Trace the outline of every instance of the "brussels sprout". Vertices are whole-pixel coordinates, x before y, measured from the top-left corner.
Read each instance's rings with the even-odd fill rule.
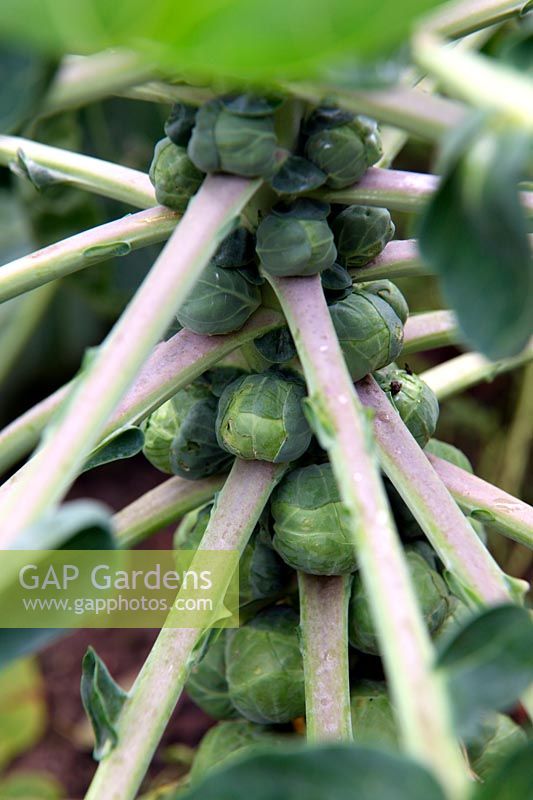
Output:
[[[244,226],[239,226],[229,234],[222,242],[212,259],[212,263],[216,266],[228,269],[239,269],[245,267],[253,261],[255,256],[255,241],[253,236]]]
[[[496,714],[485,732],[484,741],[473,746],[469,745],[468,750],[472,771],[484,782],[500,765],[503,759],[528,740],[525,731],[516,724],[508,717],[502,714]]]
[[[275,534],[273,542],[275,548],[287,564],[295,569],[318,575],[339,575],[353,572],[357,567],[355,552],[346,511],[341,501],[339,492],[330,463],[318,465],[311,465],[293,471],[284,479],[274,492],[271,503]]]
[[[157,468],[162,471],[193,480],[211,475],[228,467],[232,460],[225,451],[219,447],[216,436],[215,425],[218,405],[217,399],[206,384],[201,379],[179,391],[168,401],[150,415],[145,424],[145,441],[143,451],[148,460]]]
[[[376,374],[376,379],[401,417],[404,423],[421,448],[425,446],[435,431],[439,414],[439,405],[436,396],[427,384],[417,376],[401,369],[388,369]]]
[[[273,275],[282,276],[302,276],[316,274],[332,266],[335,261],[336,253],[332,232],[326,220],[330,210],[328,204],[305,199],[299,199],[289,206],[277,205],[262,221],[257,230],[257,253],[265,270]]]
[[[431,568],[424,557],[415,551],[406,551],[405,555],[418,601],[430,633],[436,632],[448,615],[450,607],[449,595],[445,582],[439,574]],[[369,603],[359,575],[356,574],[353,582],[349,608],[349,637],[351,645],[364,652],[376,655],[380,653],[377,635],[371,615]]]
[[[344,209],[334,220],[331,225],[333,231],[339,259],[342,265],[349,267],[360,267],[365,265],[381,253],[385,246],[394,236],[395,228],[388,210],[384,208],[351,205]]]
[[[399,288],[393,283],[386,279],[366,282],[358,282],[355,286],[355,290],[370,293],[376,295],[389,304],[404,325],[409,315],[409,309],[405,298]]]
[[[185,685],[185,689],[193,701],[206,713],[216,719],[230,719],[238,716],[237,712],[229,698],[225,664],[226,631],[222,630],[216,639],[208,644],[206,651],[192,669]]]
[[[260,289],[245,279],[239,272],[218,267],[214,263],[210,262],[177,313],[177,319],[186,328],[198,334],[217,335],[239,330],[255,310],[259,307],[261,300]]]
[[[228,631],[226,654],[226,671],[231,701],[239,712],[253,722],[264,723],[285,723],[304,714],[305,704],[303,662],[299,646],[298,633],[298,615],[288,607],[276,606],[264,611],[243,627]]]
[[[262,518],[254,531],[241,556],[239,564],[239,603],[241,608],[259,601],[274,600],[280,597],[286,589],[289,579],[287,567],[272,547],[271,537]],[[174,548],[183,550],[197,549],[207,528],[213,504],[209,504],[186,515],[177,530],[174,539]]]
[[[403,342],[403,325],[392,306],[378,295],[366,290],[355,289],[349,296],[330,306],[329,311],[349,371],[354,381],[392,362],[399,355]]]
[[[204,776],[206,772],[225,763],[235,757],[250,753],[259,747],[280,745],[289,739],[289,735],[281,735],[270,731],[265,727],[243,720],[219,723],[208,731],[203,737],[197,750],[190,774],[190,782],[195,782]]]
[[[255,459],[279,463],[293,460],[301,456],[308,449],[312,434],[303,412],[302,401],[306,395],[305,385],[298,377],[287,372],[269,371],[265,373],[244,376],[227,386],[220,399],[216,427],[217,436],[220,446],[229,452],[244,459]]]
[[[269,176],[274,173],[277,143],[271,111],[261,116],[252,116],[234,113],[218,98],[207,103],[198,110],[194,127],[188,145],[188,155],[197,168],[205,172],[226,172],[246,177]]]
[[[164,125],[164,130],[167,137],[176,145],[183,147],[187,146],[195,121],[196,113],[197,109],[195,107],[181,103],[177,103],[172,106],[169,116]]]
[[[266,360],[276,364],[282,364],[291,361],[297,354],[293,338],[287,326],[270,331],[254,340],[254,345],[258,351]]]
[[[362,681],[353,688],[350,695],[351,715],[354,740],[358,744],[384,746],[394,749],[398,749],[398,732],[393,711],[385,684],[377,681]]]
[[[154,155],[149,171],[150,180],[155,188],[156,200],[160,203],[178,211],[184,212],[190,199],[200,187],[204,176],[190,160],[184,148],[177,146],[166,137],[156,144]]]
[[[364,116],[351,116],[348,120],[346,114],[337,115],[329,113],[330,109],[325,109],[325,115],[322,108],[313,112],[304,129],[310,132],[305,144],[305,153],[309,160],[327,175],[327,185],[335,189],[341,189],[361,179],[368,168],[378,161],[382,154],[381,142],[376,122]]]

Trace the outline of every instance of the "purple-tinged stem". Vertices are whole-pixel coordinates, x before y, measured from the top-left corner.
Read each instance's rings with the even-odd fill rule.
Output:
[[[363,267],[350,269],[354,281],[365,281],[383,278],[394,280],[395,278],[425,275],[431,274],[429,268],[422,263],[416,240],[399,240],[389,242],[378,256]]]
[[[428,454],[427,456],[434,470],[464,512],[476,519],[486,522],[507,537],[528,547],[533,549],[533,507],[493,485],[438,457]]]
[[[352,731],[350,705],[348,648],[348,607],[351,576],[321,576],[298,573],[300,609],[301,648],[304,662],[307,740],[311,742],[352,740]]]
[[[195,650],[204,632],[202,629],[181,629],[163,627],[145,663],[121,712],[118,722],[118,743],[106,758],[101,761],[84,800],[133,800],[137,792],[170,717],[183,690],[184,684],[195,659]],[[221,492],[200,546],[201,550],[228,550],[242,553],[270,495],[286,466],[237,459]],[[228,575],[213,587],[211,597],[214,607],[223,600],[232,575]]]
[[[218,490],[222,488],[227,476],[222,474],[192,481],[174,476],[143,495],[115,514],[113,518],[113,528],[120,546],[124,548],[132,547],[153,533],[170,524],[176,522],[187,513],[210,501]]]
[[[496,563],[456,504],[423,452],[405,426],[400,416],[390,403],[386,395],[370,375],[356,384],[357,392],[364,405],[372,409],[374,434],[378,449],[381,466],[409,508],[440,557],[445,567],[461,585],[470,598],[479,604],[509,602],[512,594],[512,584]]]
[[[459,332],[455,316],[452,312],[443,310],[427,312],[413,315],[408,318],[404,328],[404,341],[401,356],[424,350],[445,346],[458,343],[459,337]]]
[[[138,374],[134,382],[115,411],[110,416],[102,434],[102,439],[124,425],[139,422],[172,395],[243,344],[283,324],[283,317],[275,311],[261,309],[253,315],[240,331],[223,336],[201,336],[185,330],[180,331],[170,339],[157,345]],[[66,398],[74,383],[70,382],[10,423],[0,434],[0,472],[6,470],[36,446],[43,430]]]
[[[33,459],[27,464],[10,492],[3,492],[0,498],[0,514],[3,520],[0,542],[3,547],[9,546],[19,533],[40,517],[45,510],[61,500],[105,428],[110,416],[118,406],[156,343],[160,339],[233,222],[258,188],[259,182],[232,177],[208,176],[196,195],[138,291],[96,354],[77,380],[53,429],[45,439]]]
[[[447,695],[441,679],[432,669],[434,654],[417,602],[402,547],[391,516],[372,447],[370,427],[356,394],[345,364],[324,297],[319,276],[304,278],[276,278],[268,276],[280,302],[293,336],[304,371],[309,393],[309,412],[315,432],[321,444],[328,452],[343,501],[350,516],[353,541],[379,638],[381,651],[406,750],[434,770],[450,798],[457,800],[466,794],[468,781],[461,753],[453,734]]]

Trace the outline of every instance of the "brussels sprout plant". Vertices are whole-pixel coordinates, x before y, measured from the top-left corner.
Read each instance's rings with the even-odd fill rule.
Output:
[[[531,442],[533,235],[533,87],[531,83],[531,3],[494,0],[375,5],[341,1],[334,5],[286,3],[152,4],[144,8],[82,0],[74,12],[20,0],[0,8],[3,80],[0,104],[1,203],[5,200],[0,277],[0,371],[9,417],[0,435],[0,547],[6,551],[0,586],[0,668],[69,634],[72,624],[10,627],[16,609],[7,592],[20,584],[19,558],[66,558],[83,550],[148,560],[165,548],[179,585],[147,659],[128,693],[119,686],[91,647],[82,663],[81,694],[100,760],[84,800],[250,800],[345,800],[490,800],[528,796],[531,784],[533,704],[533,624],[529,613],[533,512],[525,479]],[[152,760],[182,693],[214,721],[191,756],[171,747]],[[206,571],[212,603],[196,626],[175,613],[187,580],[201,559],[227,555],[218,573]],[[114,514],[97,502],[63,500],[103,474],[109,503],[118,471],[125,477]],[[31,397],[46,387],[53,392],[30,408]],[[153,784],[150,778],[165,757],[169,762]],[[89,614],[78,623],[106,627]]]

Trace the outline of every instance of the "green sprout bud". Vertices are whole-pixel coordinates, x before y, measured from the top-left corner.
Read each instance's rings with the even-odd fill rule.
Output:
[[[344,209],[334,220],[331,225],[334,235],[340,263],[347,267],[362,267],[379,255],[394,235],[395,227],[391,219],[388,209],[374,207],[351,205]]]
[[[399,741],[398,731],[393,711],[385,683],[374,681],[361,681],[351,690],[351,713],[353,733],[355,742],[360,745],[382,746],[397,750]]]
[[[405,554],[411,578],[421,612],[425,620],[430,633],[436,632],[448,615],[450,607],[449,594],[445,583],[441,576],[432,568],[421,554],[415,551],[407,550]],[[352,646],[364,652],[375,655],[379,654],[379,648],[378,639],[371,613],[369,602],[360,577],[356,573],[352,586],[349,609],[349,638]]]
[[[190,774],[191,783],[198,781],[209,771],[226,763],[237,757],[248,755],[265,746],[274,746],[283,744],[290,736],[275,733],[262,726],[243,720],[222,722],[212,728],[205,734],[198,747]]]
[[[221,268],[210,262],[180,308],[177,315],[178,322],[188,329],[198,334],[217,335],[239,330],[255,310],[259,307],[261,300],[260,288],[246,280],[238,271]]]
[[[241,608],[266,600],[273,601],[280,598],[286,590],[290,577],[288,569],[273,548],[270,533],[262,517],[255,529],[240,558],[239,567],[239,603]],[[210,503],[185,515],[178,528],[174,537],[174,548],[182,550],[197,550],[208,525],[213,504]]]
[[[240,458],[262,460],[278,463],[297,459],[306,451],[310,443],[312,434],[303,412],[302,402],[306,394],[305,384],[296,376],[290,373],[269,371],[261,374],[247,375],[235,381],[226,388],[220,399],[216,427],[217,435],[220,446]]]
[[[495,770],[499,768],[503,760],[527,741],[527,736],[524,730],[508,717],[502,714],[495,714],[486,728],[482,743],[478,741],[475,745],[469,744],[468,752],[472,769],[481,781],[486,781]]]
[[[167,137],[176,145],[182,147],[186,147],[190,138],[193,126],[194,126],[197,109],[192,106],[178,102],[172,106],[169,116],[164,125],[164,130]]]
[[[157,468],[164,472],[193,480],[209,476],[230,466],[231,460],[227,452],[219,447],[216,436],[215,427],[218,403],[217,399],[204,382],[200,379],[178,392],[149,416],[145,424],[145,441],[143,451],[147,459]]]
[[[436,429],[439,413],[439,405],[436,396],[427,384],[417,376],[404,370],[394,369],[388,369],[376,374],[376,378],[381,387],[386,393],[393,406],[397,410],[406,426],[421,448],[426,445]]]
[[[330,205],[310,200],[300,199],[288,206],[276,206],[269,215],[264,218],[257,229],[257,253],[265,270],[274,276],[297,276],[314,275],[332,266],[335,261],[336,253],[332,232],[327,222]]]
[[[335,189],[340,189],[360,180],[368,168],[378,161],[382,154],[381,142],[376,122],[364,116],[352,116],[348,119],[346,113],[335,114],[336,109],[319,109],[314,112],[306,123],[305,130],[310,132],[305,144],[305,153],[308,159],[327,175],[327,185]]]
[[[341,501],[339,492],[330,463],[318,465],[312,465],[295,470],[285,477],[275,491],[271,503],[271,510],[274,520],[274,547],[288,565],[297,570],[318,575],[339,575],[353,572],[357,567],[354,547],[350,532],[350,525],[347,513]]]
[[[305,704],[303,662],[298,639],[298,615],[288,607],[274,606],[262,612],[249,623],[238,629],[228,631],[226,654],[226,670],[231,700],[239,712],[249,720],[260,723],[285,723],[304,714]]]
[[[354,381],[360,380],[366,375],[391,363],[399,355],[403,342],[403,324],[391,305],[378,295],[370,291],[356,288],[351,294],[329,308],[333,324],[349,371]]]
[[[188,146],[188,155],[197,168],[205,172],[225,172],[246,177],[268,177],[274,173],[277,143],[271,110],[260,116],[252,116],[235,113],[218,98],[207,103],[198,110],[195,123]]]
[[[164,138],[157,143],[154,152],[154,156],[149,171],[150,180],[155,188],[156,199],[159,203],[180,212],[184,212],[190,199],[198,190],[203,180],[203,175],[190,160],[185,149],[176,145],[168,138]]]
[[[226,642],[225,633],[223,629],[216,639],[208,644],[206,650],[199,661],[193,667],[185,686],[186,691],[194,702],[206,713],[216,719],[232,719],[239,715],[230,701],[226,677],[225,660],[225,652]]]
[[[367,292],[376,295],[388,303],[395,312],[402,324],[405,324],[409,315],[409,309],[405,298],[399,288],[393,283],[386,279],[366,282],[358,282],[355,286],[356,291]]]

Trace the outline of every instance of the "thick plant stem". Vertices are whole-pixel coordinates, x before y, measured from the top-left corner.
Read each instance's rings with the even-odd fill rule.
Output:
[[[435,175],[371,167],[359,182],[343,189],[317,189],[309,195],[329,202],[346,205],[359,204],[383,207],[398,211],[415,212],[422,211],[430,198],[438,187],[439,177]],[[533,191],[523,191],[520,195],[521,201],[527,216],[533,216]],[[419,259],[418,253],[413,250],[409,257]],[[533,247],[533,237],[529,238]],[[400,243],[392,243],[399,247]]]
[[[399,240],[390,242],[376,258],[363,267],[353,268],[350,271],[355,281],[364,281],[385,278],[391,279],[431,274],[429,268],[422,262],[417,245],[416,240]]]
[[[118,744],[100,764],[84,800],[133,800],[137,792],[172,712],[179,698],[188,674],[194,662],[195,650],[203,633],[202,629],[177,629],[164,627],[161,631],[147,660],[144,665],[122,710],[118,723]],[[265,462],[245,462],[238,459],[234,464],[201,542],[200,549],[243,551],[273,488],[283,471],[284,465],[276,465]],[[224,597],[231,575],[227,575],[227,580],[212,588],[213,605]]]
[[[478,353],[466,353],[442,363],[423,372],[419,375],[432,389],[440,400],[445,399],[483,381],[491,381],[499,375],[527,363],[533,359],[533,341],[526,348],[521,354],[512,358],[494,362],[490,361]]]
[[[334,87],[330,84],[324,85],[297,82],[283,85],[284,89],[296,96],[317,104],[334,99],[341,106],[351,111],[371,116],[381,122],[404,130],[419,137],[432,141],[439,140],[447,131],[461,123],[466,116],[467,110],[462,104],[432,95],[415,88],[401,87],[371,91],[353,91],[339,87]]]
[[[508,580],[457,506],[453,499],[382,390],[370,375],[355,386],[362,402],[374,412],[373,425],[381,466],[409,508],[440,557],[445,567],[464,588],[471,599],[479,604],[505,602],[511,600],[511,587]]]
[[[298,573],[300,608],[301,649],[304,662],[307,742],[352,740],[352,731],[350,705],[348,652],[348,607],[351,576],[321,576]]]
[[[415,36],[413,44],[413,55],[419,65],[440,81],[444,89],[477,107],[502,114],[510,122],[533,131],[533,87],[527,77],[512,69],[501,64],[495,64],[486,56],[475,53],[462,51],[447,46],[447,42],[435,35],[422,30]]]
[[[27,465],[12,491],[1,495],[0,510],[3,520],[0,544],[4,547],[48,508],[62,498],[91,450],[98,441],[111,414],[115,410],[155,344],[164,332],[233,221],[256,190],[259,182],[230,177],[212,177],[206,179],[136,295],[74,387],[58,420],[33,459]]]
[[[222,336],[200,336],[184,329],[167,341],[157,345],[147,360],[120,404],[110,416],[102,434],[102,438],[126,424],[139,422],[162,403],[209,368],[243,344],[283,324],[283,317],[275,311],[260,309],[250,319],[239,332]],[[12,422],[0,434],[0,472],[5,470],[30,451],[38,442],[42,431],[57,411],[73,386],[73,381],[63,387]]]
[[[174,522],[187,513],[210,501],[218,490],[222,488],[227,476],[221,474],[198,480],[190,481],[174,476],[143,495],[114,515],[113,520],[113,528],[120,546],[124,548],[132,547],[153,533]]]
[[[433,455],[427,455],[436,473],[464,512],[472,517],[488,523],[506,537],[533,549],[533,508],[526,503],[478,477],[470,474],[450,463]]]
[[[85,231],[10,262],[0,267],[0,303],[37,287],[93,265],[109,258],[126,255],[133,250],[163,241],[169,238],[179,219],[178,214],[163,206],[157,206],[96,227]]]
[[[494,25],[519,14],[524,4],[524,0],[460,0],[456,2],[448,2],[431,14],[423,23],[424,28],[450,37],[463,36],[475,31]]]
[[[467,791],[468,780],[460,750],[454,738],[445,687],[440,678],[432,669],[433,651],[416,599],[403,552],[390,512],[373,453],[368,423],[347,371],[324,298],[319,276],[307,278],[269,278],[278,296],[293,336],[307,381],[311,419],[320,443],[328,452],[343,501],[350,515],[353,539],[364,584],[368,595],[403,740],[407,751],[430,767],[438,776],[450,800],[463,798]]]
[[[90,56],[65,56],[43,103],[44,113],[56,113],[61,110],[80,106],[123,90],[149,78],[152,74],[144,59],[134,52],[125,50],[102,51]]]
[[[455,316],[452,312],[443,310],[414,314],[408,318],[404,328],[404,341],[401,355],[404,356],[410,353],[456,344],[459,340],[459,331]]]
[[[141,208],[147,208],[156,205],[155,193],[147,174],[119,165],[19,137],[0,135],[0,164],[7,166],[17,163],[19,152],[40,166],[48,169],[57,176],[58,181]]]

